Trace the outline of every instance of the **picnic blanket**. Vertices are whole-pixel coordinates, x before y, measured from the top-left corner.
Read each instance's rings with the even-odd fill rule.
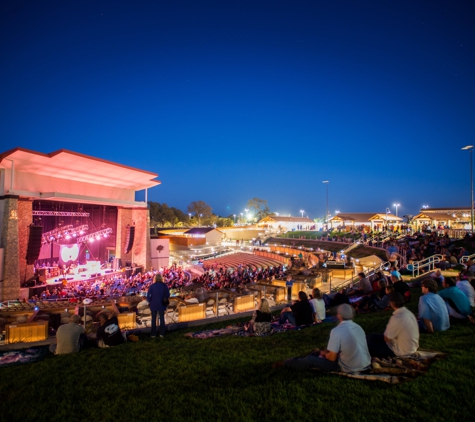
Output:
[[[237,325],[229,326],[223,329],[207,330],[195,332],[190,332],[185,334],[186,337],[204,339],[218,337],[228,335],[232,335],[246,337],[262,337],[289,331],[294,330],[300,330],[315,326],[320,324],[316,324],[301,326],[294,326],[289,323],[287,323],[280,325],[278,321],[271,322],[271,331],[266,333],[261,334],[251,333],[245,330],[243,325]],[[337,322],[336,317],[327,317],[323,322],[325,323],[332,322]]]
[[[43,360],[44,356],[48,353],[48,347],[37,347],[23,350],[16,351],[12,351],[4,352],[0,354],[0,367],[3,367],[18,364],[34,362],[38,361]]]
[[[391,384],[396,384],[413,379],[427,372],[431,364],[436,361],[444,358],[448,355],[442,352],[427,350],[420,350],[410,357],[395,357],[386,359],[372,358],[372,367],[370,371],[366,373],[356,373],[332,372],[330,373],[351,378],[375,381],[382,381]]]

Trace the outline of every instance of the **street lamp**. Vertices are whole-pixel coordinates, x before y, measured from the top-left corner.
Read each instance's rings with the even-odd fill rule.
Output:
[[[423,209],[427,209],[430,207],[427,205],[423,205],[422,207]]]
[[[468,145],[460,149],[464,150],[468,150],[470,153],[470,176],[471,196],[471,218],[470,222],[471,226],[471,233],[473,237],[474,231],[474,202],[473,181],[473,169],[472,156],[472,152],[474,148],[474,146],[470,145]]]
[[[305,210],[300,210],[300,212],[302,215],[303,218],[304,211]]]
[[[401,205],[398,203],[393,204],[394,207],[396,207],[396,218],[398,215],[398,207]]]
[[[328,217],[329,211],[328,213],[329,206],[328,193],[328,189],[329,181],[327,180],[322,181],[322,183],[326,185],[326,213],[325,218],[326,228],[328,231]]]
[[[234,223],[236,223],[236,214],[233,214],[234,219]]]

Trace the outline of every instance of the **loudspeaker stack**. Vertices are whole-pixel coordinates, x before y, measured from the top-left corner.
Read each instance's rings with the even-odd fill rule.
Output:
[[[31,225],[30,228],[28,245],[26,258],[27,262],[27,265],[32,265],[38,258],[41,248],[42,237],[43,227],[39,226]]]
[[[126,254],[130,252],[133,246],[135,234],[135,226],[128,226],[127,229],[126,244],[124,252]]]

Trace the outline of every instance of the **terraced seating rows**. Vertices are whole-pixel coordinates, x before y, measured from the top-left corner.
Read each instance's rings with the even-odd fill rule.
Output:
[[[281,265],[281,262],[266,257],[262,257],[252,254],[239,252],[235,254],[223,256],[215,259],[207,260],[204,263],[204,268],[209,269],[213,267],[222,268],[232,268],[236,269],[240,266],[248,267],[250,266],[254,271],[258,268],[265,269],[269,267],[273,267]]]

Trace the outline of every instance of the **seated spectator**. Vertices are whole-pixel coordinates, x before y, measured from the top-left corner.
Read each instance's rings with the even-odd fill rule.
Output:
[[[432,279],[435,281],[438,287],[442,287],[442,282],[443,284],[444,277],[441,273],[441,271],[442,270],[438,269],[434,272],[436,273],[431,274]]]
[[[61,325],[58,329],[56,335],[56,340],[57,344],[52,344],[50,347],[50,351],[57,355],[75,353],[79,352],[83,345],[86,338],[83,326],[79,325],[80,319],[80,315],[72,315],[68,324]]]
[[[372,287],[370,282],[363,272],[362,272],[358,274],[359,280],[357,283],[358,287],[355,289],[350,289],[347,293],[348,296],[361,295],[365,295],[371,292],[372,291]]]
[[[451,327],[450,326],[448,311],[443,299],[437,294],[437,283],[432,279],[426,279],[422,281],[422,295],[419,300],[418,310],[419,314],[419,328],[421,332],[432,333],[436,331],[444,331]]]
[[[301,290],[298,294],[299,300],[290,306],[283,309],[280,318],[279,323],[283,324],[288,320],[293,326],[309,325],[313,323],[313,311],[311,306],[308,300],[307,294]]]
[[[337,371],[341,371],[349,373],[355,373],[364,371],[370,368],[371,363],[371,359],[365,339],[365,334],[362,328],[357,324],[352,321],[354,314],[353,308],[347,304],[343,304],[338,307],[337,313],[337,317],[340,322],[336,327],[332,329],[328,343],[327,350],[319,351],[302,358],[294,358],[279,362],[274,365],[275,367],[284,366],[300,369],[309,369],[316,368],[326,372]]]
[[[118,320],[117,316],[113,315],[112,316],[106,312],[101,312],[98,316],[101,324],[97,331],[96,338],[98,347],[102,348],[116,346],[121,344],[125,341],[120,329]]]
[[[318,288],[314,288],[312,292],[313,297],[310,301],[311,306],[312,304],[313,316],[314,322],[319,323],[321,323],[326,317],[326,312],[325,303],[323,299],[320,291]]]
[[[401,274],[408,275],[412,275],[414,270],[414,262],[411,258],[408,262],[408,263],[403,271],[401,271]]]
[[[248,325],[244,327],[249,332],[258,334],[258,335],[270,332],[271,330],[271,325],[272,317],[269,305],[267,299],[261,299],[260,309],[254,311],[252,318]]]
[[[471,313],[471,309],[469,300],[467,296],[455,285],[454,279],[449,277],[444,279],[443,285],[444,289],[438,293],[442,298],[445,302],[449,315],[453,321],[466,319]]]
[[[451,267],[451,265],[449,261],[447,259],[445,255],[442,260],[437,264],[436,263],[436,267],[443,271],[444,271]]]
[[[391,267],[390,270],[390,276],[395,276],[399,281],[401,278],[401,274],[395,267]]]
[[[372,334],[367,336],[368,348],[371,356],[382,358],[397,356],[409,356],[413,354],[417,351],[419,344],[419,333],[418,324],[414,314],[405,307],[404,297],[399,292],[394,292],[388,295],[390,304],[394,311],[388,323],[384,334]]]
[[[475,307],[475,290],[470,283],[467,278],[462,276],[458,276],[457,279],[456,285],[467,297],[469,301],[471,307]]]
[[[394,291],[399,293],[404,297],[406,293],[410,290],[409,286],[403,281],[395,275],[391,275],[392,287],[393,285]]]
[[[451,266],[456,266],[458,264],[458,260],[456,255],[455,252],[453,252],[450,257],[449,260]]]
[[[397,271],[398,265],[398,257],[397,253],[391,253],[389,260],[389,262],[390,266],[395,268]],[[395,246],[394,247],[397,251],[397,246]],[[390,252],[391,252],[389,247],[388,250]]]
[[[386,281],[381,278],[378,282],[378,288],[375,292],[369,296],[365,296],[362,300],[358,305],[358,310],[362,312],[378,311],[386,309],[389,305],[388,294],[393,291],[394,291],[393,286],[387,286]]]

